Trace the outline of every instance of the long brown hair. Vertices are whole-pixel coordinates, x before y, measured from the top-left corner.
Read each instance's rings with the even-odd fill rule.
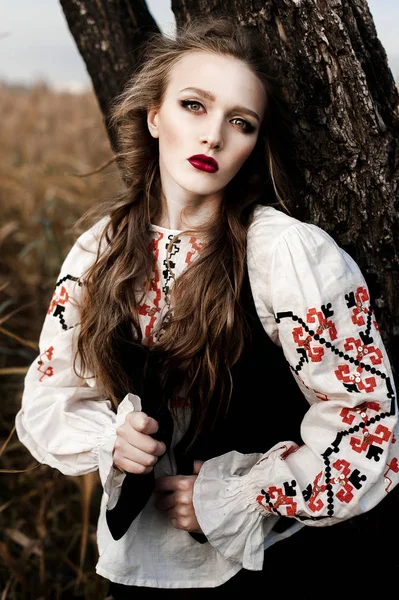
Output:
[[[124,187],[119,196],[97,211],[98,216],[109,216],[100,245],[103,249],[86,275],[77,351],[83,370],[93,371],[104,393],[116,407],[132,384],[117,352],[121,339],[121,330],[130,342],[140,343],[142,339],[139,322],[138,305],[145,296],[153,261],[149,248],[148,226],[159,216],[161,187],[158,160],[158,141],[150,135],[147,125],[147,110],[161,105],[171,70],[183,54],[192,51],[212,52],[234,57],[246,63],[264,85],[266,92],[267,108],[255,148],[241,169],[226,187],[218,218],[194,231],[206,243],[198,258],[175,280],[171,290],[171,306],[162,333],[153,347],[163,356],[162,368],[163,382],[173,409],[175,396],[185,383],[187,387],[199,433],[217,385],[220,399],[216,412],[227,403],[231,391],[229,372],[243,350],[244,320],[240,303],[240,293],[245,269],[247,232],[255,203],[284,205],[290,191],[281,151],[283,132],[289,122],[282,93],[275,70],[271,69],[260,34],[223,17],[193,20],[178,31],[175,38],[156,34],[148,41],[144,51],[142,64],[113,106],[111,122],[117,135],[117,161],[121,170]]]

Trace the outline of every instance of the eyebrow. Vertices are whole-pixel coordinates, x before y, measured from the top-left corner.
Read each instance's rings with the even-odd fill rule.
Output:
[[[183,89],[179,91],[179,93],[185,91],[191,90],[202,96],[208,100],[212,101],[212,103],[216,99],[213,93],[209,91],[194,87],[189,87]],[[257,113],[245,107],[236,105],[230,110],[235,111],[244,112],[252,116],[259,122],[261,121]]]

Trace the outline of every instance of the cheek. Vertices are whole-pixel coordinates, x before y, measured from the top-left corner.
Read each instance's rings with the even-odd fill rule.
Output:
[[[248,144],[242,146],[244,147],[239,148],[235,153],[233,162],[234,164],[235,169],[238,170],[250,156],[255,146],[256,142],[255,142]]]
[[[165,133],[160,134],[159,141],[159,147],[160,153],[165,153],[166,155],[178,147],[178,142],[176,137],[172,132],[170,133],[171,134],[163,132]]]
[[[164,150],[169,151],[173,149],[177,149],[182,147],[183,140],[184,136],[182,135],[181,128],[181,124],[172,121],[168,121],[163,123],[159,130],[159,143],[160,151]]]

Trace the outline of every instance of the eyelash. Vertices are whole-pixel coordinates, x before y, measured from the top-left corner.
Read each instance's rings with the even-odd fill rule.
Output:
[[[245,120],[240,118],[237,118],[233,120],[238,120],[245,124],[246,128],[240,127],[239,127],[245,134],[250,133],[254,131],[255,127]],[[182,100],[180,105],[184,107],[182,108],[187,108],[192,105],[196,104],[203,107],[203,106],[200,101]],[[190,111],[193,112],[199,112],[197,111]]]

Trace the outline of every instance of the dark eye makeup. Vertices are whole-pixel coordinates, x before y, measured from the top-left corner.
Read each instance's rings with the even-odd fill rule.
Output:
[[[192,112],[196,113],[199,110],[193,110],[191,106],[196,105],[203,107],[202,103],[198,101],[194,100],[181,100],[180,103],[182,107],[188,109]],[[256,128],[247,121],[244,119],[240,118],[236,118],[232,120],[234,121],[238,121],[242,122],[245,126],[239,126],[239,130],[240,129],[245,133],[249,133],[253,132]]]

